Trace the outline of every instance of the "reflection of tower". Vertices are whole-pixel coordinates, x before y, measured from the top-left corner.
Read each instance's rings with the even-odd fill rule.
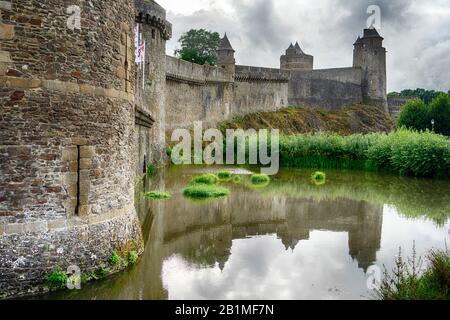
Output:
[[[359,210],[358,215],[358,224],[352,227],[348,232],[349,238],[349,254],[358,261],[358,266],[366,271],[369,266],[376,260],[376,253],[380,248],[383,213],[383,206],[371,204],[366,202],[361,202],[358,207]]]

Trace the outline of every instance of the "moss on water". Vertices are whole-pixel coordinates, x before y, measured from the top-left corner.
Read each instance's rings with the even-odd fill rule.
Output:
[[[183,195],[190,198],[198,199],[213,198],[217,198],[227,196],[230,194],[230,190],[227,188],[213,185],[197,184],[196,185],[192,185],[188,187],[183,190]]]

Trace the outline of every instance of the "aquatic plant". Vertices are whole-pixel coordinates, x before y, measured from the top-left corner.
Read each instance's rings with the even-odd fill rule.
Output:
[[[136,264],[136,263],[138,259],[138,253],[135,251],[130,251],[128,255],[128,259],[127,259],[129,264],[133,265]]]
[[[59,268],[53,271],[53,272],[46,276],[45,281],[46,284],[52,288],[57,289],[64,288],[67,284],[67,280],[68,278],[66,273]]]
[[[122,258],[114,251],[108,259],[108,262],[112,265],[114,266],[122,263]]]
[[[240,183],[241,181],[241,177],[238,175],[233,175],[231,181],[232,179],[232,182],[236,183]]]
[[[193,178],[191,182],[191,184],[196,184],[213,185],[217,183],[219,179],[216,175],[210,173],[208,174],[204,174]]]
[[[225,196],[229,195],[230,191],[230,190],[224,187],[214,186],[216,185],[199,184],[195,184],[197,185],[192,185],[188,187],[183,190],[183,195],[190,198],[216,198]]]
[[[146,172],[148,177],[151,177],[155,175],[156,173],[156,167],[152,164],[148,164],[147,167]]]
[[[408,263],[403,260],[401,253],[399,249],[399,254],[396,259],[395,266],[391,272],[384,270],[384,276],[379,287],[376,289],[376,293],[379,298],[385,300],[450,300],[450,256],[448,250],[432,250],[428,255],[429,264],[427,269],[422,272],[421,267],[422,263],[421,258],[417,259],[416,254],[414,249],[412,258],[409,259]]]
[[[150,192],[146,192],[144,195],[145,198],[149,199],[158,200],[162,200],[169,199],[171,198],[171,194],[167,192],[156,191],[152,191]]]
[[[229,171],[228,171],[222,170],[224,171],[219,171],[217,175],[217,177],[220,179],[218,180],[225,181],[230,181],[232,177],[232,173]]]
[[[325,173],[320,171],[315,171],[311,176],[311,178],[314,184],[318,186],[325,184],[326,180],[326,175]]]
[[[270,177],[268,175],[264,174],[253,174],[250,179],[252,184],[265,184],[269,182],[270,182]]]
[[[311,178],[314,180],[326,180],[326,175],[325,173],[320,171],[317,171],[311,175]]]

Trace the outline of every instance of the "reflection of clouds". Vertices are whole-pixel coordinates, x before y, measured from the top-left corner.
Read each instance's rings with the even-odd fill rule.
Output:
[[[301,241],[294,250],[286,250],[280,240],[273,235],[233,241],[232,253],[222,273],[217,265],[212,268],[189,268],[187,264],[180,262],[178,257],[166,260],[163,265],[163,283],[169,294],[169,299],[306,299],[310,298],[333,299],[360,298],[360,294],[366,294],[364,273],[348,255],[348,237],[346,233],[319,231],[313,231],[309,241]]]
[[[401,247],[403,257],[411,257],[414,240],[417,255],[424,257],[431,248],[445,248],[445,241],[450,244],[450,237],[447,231],[450,227],[450,221],[446,224],[440,227],[436,226],[433,222],[423,219],[409,219],[397,214],[395,207],[384,205],[382,236],[381,239],[381,248],[377,254],[378,266],[385,264],[388,269],[393,268],[394,258],[398,253],[398,248]]]
[[[275,234],[244,239],[233,240],[230,256],[222,272],[217,264],[210,268],[203,268],[187,263],[179,256],[172,256],[163,263],[162,276],[164,287],[168,290],[170,299],[363,299],[372,297],[373,292],[367,290],[366,285],[367,278],[362,269],[358,267],[358,263],[349,256],[348,236],[347,232],[311,231],[309,240],[301,240],[294,250],[287,250]],[[376,265],[391,268],[398,250],[398,246],[402,246],[405,258],[411,254],[412,244],[415,239],[417,254],[422,256],[431,248],[443,248],[445,238],[450,244],[450,238],[447,232],[450,223],[442,227],[438,227],[432,222],[422,219],[409,219],[399,215],[394,207],[385,206],[384,211],[381,248],[378,252]]]

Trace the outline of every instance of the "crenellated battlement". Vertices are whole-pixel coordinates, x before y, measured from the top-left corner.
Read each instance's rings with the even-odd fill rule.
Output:
[[[161,33],[161,37],[166,40],[171,39],[172,35],[172,24],[166,20],[166,13],[165,9],[155,2],[151,0],[138,0],[140,1],[135,1],[135,5],[137,14],[135,20],[137,23],[146,24],[158,29]]]

